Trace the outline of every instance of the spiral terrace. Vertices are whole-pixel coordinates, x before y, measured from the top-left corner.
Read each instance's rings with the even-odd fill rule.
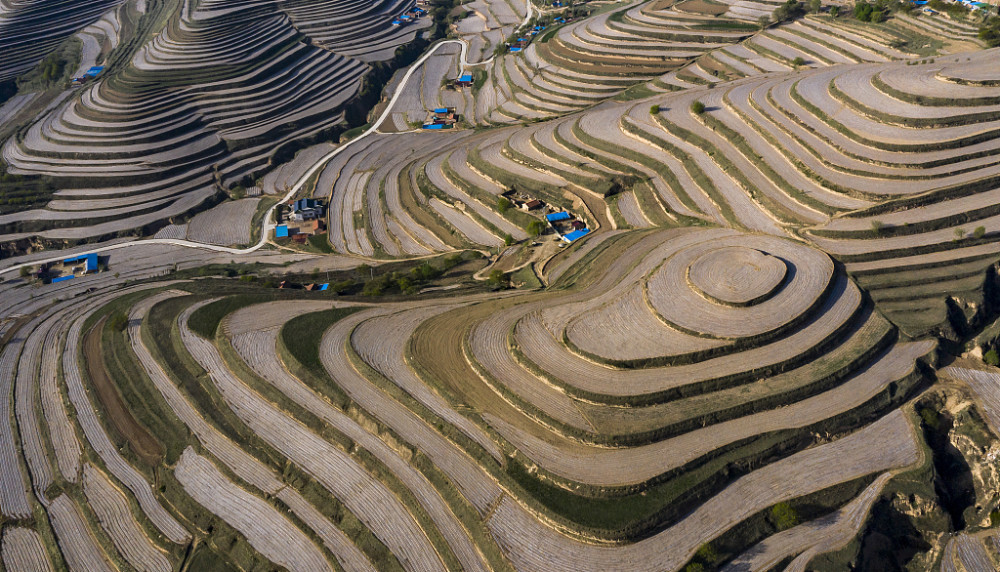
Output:
[[[151,0],[39,2],[0,0],[0,392],[0,558],[3,570],[400,570],[647,571],[1000,570],[996,455],[1000,447],[1000,281],[1000,69],[987,15],[950,4],[933,14],[902,5],[871,5],[881,21],[861,22],[851,9],[766,0],[586,2],[565,6],[527,0],[411,1],[397,0]],[[281,203],[318,198],[325,210],[312,222],[309,202],[294,215]]]

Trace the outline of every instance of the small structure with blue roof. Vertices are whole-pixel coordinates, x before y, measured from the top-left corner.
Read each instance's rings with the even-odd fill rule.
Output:
[[[287,225],[278,225],[275,230],[275,238],[286,238],[289,236],[288,229]]]
[[[546,220],[551,223],[569,220],[571,219],[571,214],[565,211],[553,213],[546,215]]]
[[[94,253],[87,254],[72,258],[64,259],[63,264],[67,266],[83,262],[83,274],[97,273],[99,266],[99,259],[98,254]]]
[[[588,234],[590,230],[585,228],[578,230],[574,231],[562,236],[562,240],[567,243],[571,243]]]

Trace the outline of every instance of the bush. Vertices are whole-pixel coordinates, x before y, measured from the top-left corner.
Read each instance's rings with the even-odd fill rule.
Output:
[[[498,269],[494,269],[490,274],[487,283],[492,290],[498,290],[507,288],[510,284],[510,277],[502,271]]]
[[[835,18],[839,17],[840,13],[840,7],[838,6],[832,6],[829,12],[832,17]]]
[[[793,59],[792,63],[795,67],[799,67],[805,65],[805,61],[801,56],[797,56],[797,57]]]
[[[885,226],[883,222],[879,220],[871,220],[871,226],[872,230],[875,234],[880,235],[884,232]]]
[[[656,115],[660,113],[660,106],[658,105],[652,105],[650,108],[650,114],[652,115]]]
[[[770,518],[775,527],[780,531],[784,531],[797,525],[799,521],[796,511],[786,502],[782,502],[773,506],[770,511]]]
[[[973,236],[977,239],[981,239],[985,236],[986,230],[984,226],[979,226],[975,228],[973,232]]]
[[[1000,365],[1000,357],[996,349],[991,349],[983,356],[983,361],[988,365],[996,367]]]
[[[705,112],[706,106],[700,101],[695,101],[691,106],[691,111],[694,113],[699,115]]]
[[[30,268],[28,266],[24,266],[20,268],[19,273],[20,277],[24,278],[30,276],[31,272]]]
[[[980,39],[990,47],[995,47],[1000,46],[1000,16],[994,16],[987,20],[980,29],[978,35]]]
[[[124,331],[128,323],[128,318],[123,312],[119,311],[113,314],[110,319],[109,323],[111,328],[115,331],[120,332]]]

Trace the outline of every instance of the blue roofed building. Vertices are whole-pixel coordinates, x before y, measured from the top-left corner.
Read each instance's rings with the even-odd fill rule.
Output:
[[[91,253],[63,260],[63,264],[67,266],[82,263],[83,267],[82,273],[85,274],[96,273],[99,268],[99,258],[97,253]]]
[[[275,238],[286,238],[289,236],[288,229],[287,225],[278,225],[275,230]]]
[[[562,240],[567,243],[571,243],[589,234],[590,230],[588,229],[581,229],[569,233],[563,236],[562,235]]]
[[[571,219],[570,213],[564,211],[546,215],[546,220],[551,223],[569,220]]]

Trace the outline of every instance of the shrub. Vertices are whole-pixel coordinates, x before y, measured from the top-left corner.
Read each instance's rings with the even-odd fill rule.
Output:
[[[875,234],[880,235],[884,232],[885,226],[883,222],[879,220],[871,220],[871,226],[872,230]]]
[[[113,314],[110,319],[110,327],[115,331],[120,332],[124,331],[128,323],[128,318],[123,312],[119,311]]]
[[[19,273],[20,277],[25,278],[23,277],[27,277],[31,274],[31,270],[28,266],[24,266],[20,268]]]
[[[840,13],[840,7],[838,6],[832,6],[829,12],[831,16],[835,18],[839,17]]]
[[[973,234],[973,235],[976,239],[980,239],[984,237],[986,232],[986,230],[984,226],[979,226],[974,229]]]
[[[995,47],[1000,46],[1000,16],[993,16],[985,22],[979,30],[978,36],[982,40],[990,47]]]
[[[805,64],[805,60],[800,56],[798,56],[793,59],[792,63],[795,67],[799,67]]]
[[[509,287],[510,281],[510,277],[502,271],[498,269],[493,269],[490,274],[487,283],[492,290],[500,290]]]
[[[691,106],[691,111],[696,114],[700,114],[704,113],[706,108],[704,104],[700,101],[695,101]]]
[[[797,512],[786,502],[782,502],[773,506],[770,511],[770,517],[773,524],[779,531],[783,531],[793,527],[799,523]]]
[[[964,238],[965,234],[966,234],[966,230],[962,228],[955,228],[954,233],[956,240],[960,240],[960,239]]]
[[[1000,365],[1000,356],[996,349],[991,349],[983,356],[983,361],[988,365],[996,367]]]
[[[650,109],[650,114],[652,115],[656,115],[660,113],[660,106],[658,105],[652,105]]]

